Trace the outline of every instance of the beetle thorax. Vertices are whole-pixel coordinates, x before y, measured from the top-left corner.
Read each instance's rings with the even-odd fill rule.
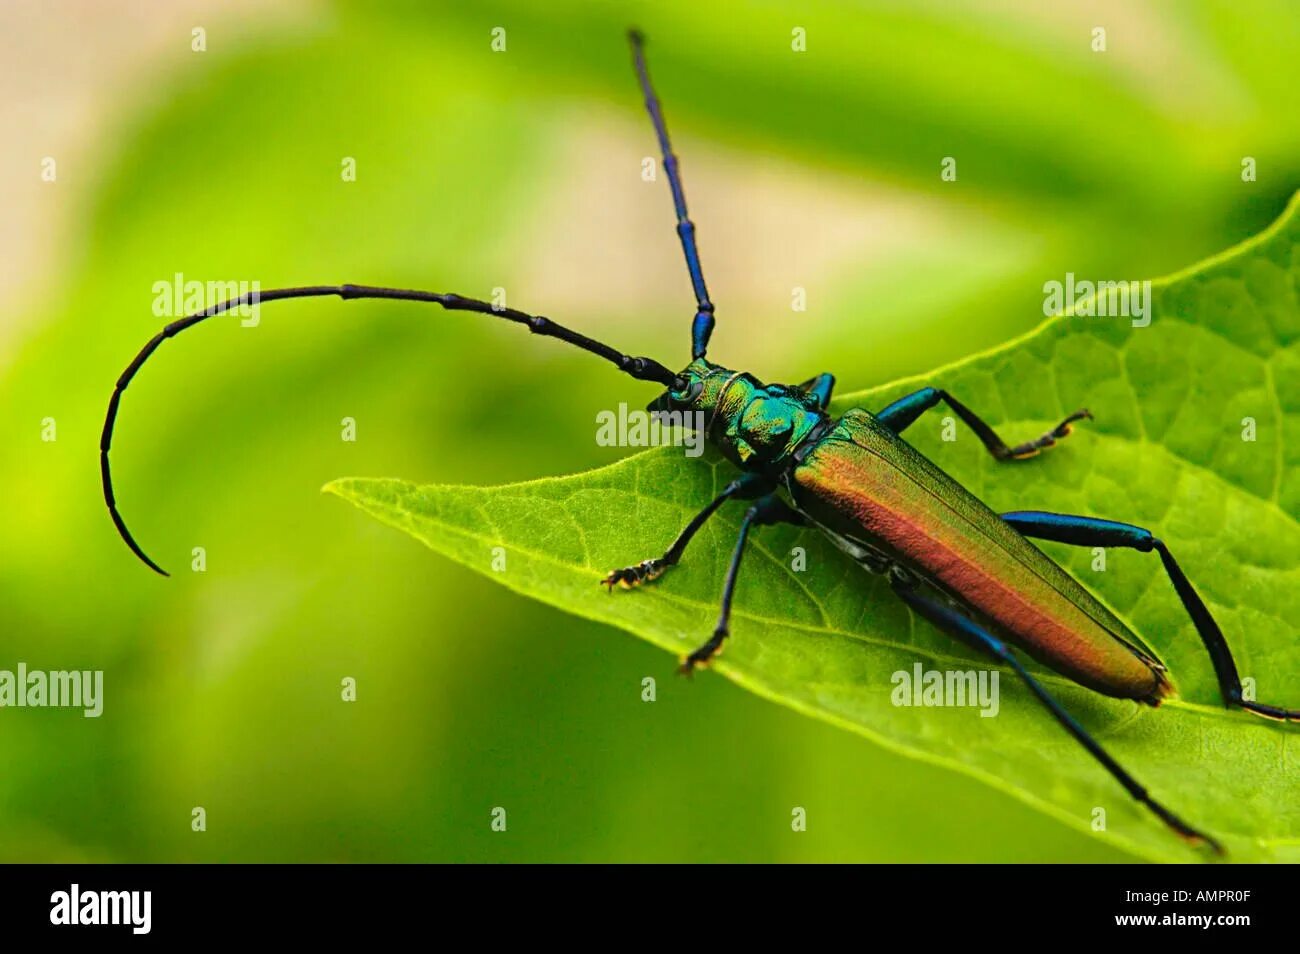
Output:
[[[725,456],[746,470],[778,472],[783,469],[796,449],[828,416],[800,389],[777,384],[764,385],[751,375],[697,362],[687,372],[699,392],[691,408],[702,412],[708,438]]]

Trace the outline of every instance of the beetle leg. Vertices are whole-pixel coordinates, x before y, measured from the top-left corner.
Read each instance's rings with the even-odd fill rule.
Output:
[[[679,672],[690,675],[696,666],[705,665],[720,651],[723,643],[729,634],[729,620],[739,569],[751,527],[755,525],[786,523],[801,525],[805,523],[804,518],[775,494],[768,494],[757,501],[750,507],[742,521],[724,585],[720,615],[714,631],[709,640],[683,659]]]
[[[823,373],[798,385],[797,389],[807,393],[815,399],[819,407],[824,410],[828,407],[835,382],[834,376],[828,373]]]
[[[1223,848],[1215,839],[1195,829],[1150,796],[1146,789],[1129,774],[1064,708],[1022,665],[1003,642],[978,624],[955,610],[923,595],[912,584],[896,577],[893,581],[894,590],[912,610],[932,624],[978,650],[994,657],[1011,668],[1060,724],[1138,801],[1144,804],[1176,833],[1193,844],[1206,844],[1218,854],[1223,854]]]
[[[1211,659],[1225,704],[1239,707],[1262,717],[1279,721],[1300,722],[1300,711],[1285,709],[1245,699],[1242,685],[1232,654],[1221,629],[1165,544],[1148,530],[1134,525],[1095,518],[1034,511],[1004,513],[1003,519],[1025,536],[1088,547],[1127,547],[1143,552],[1157,552],[1172,583]]]
[[[637,564],[612,571],[600,581],[611,593],[615,584],[624,588],[631,588],[656,579],[679,561],[690,541],[707,520],[728,500],[734,497],[741,499],[752,499],[769,492],[772,488],[771,482],[757,473],[747,472],[732,482],[687,524],[669,548],[661,557],[645,560]]]
[[[897,400],[879,412],[876,417],[898,435],[923,413],[941,402],[945,403],[974,431],[991,455],[999,461],[1022,460],[1035,456],[1069,434],[1075,421],[1093,418],[1088,409],[1080,409],[1069,415],[1056,426],[1036,439],[1009,447],[987,423],[967,407],[944,390],[927,387]]]

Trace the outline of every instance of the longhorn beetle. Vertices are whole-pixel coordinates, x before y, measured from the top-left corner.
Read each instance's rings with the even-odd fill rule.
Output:
[[[452,311],[470,311],[522,324],[535,334],[555,338],[612,362],[622,373],[666,388],[648,410],[702,412],[708,440],[743,472],[694,517],[662,555],[612,572],[601,583],[629,588],[654,580],[678,563],[693,536],[729,499],[749,500],[724,583],[719,620],[710,638],[681,661],[683,673],[708,663],[724,646],[741,561],[753,526],[783,523],[815,526],[868,571],[886,576],[895,594],[920,617],[1013,670],[1057,721],[1127,790],[1180,836],[1223,853],[1220,845],[1155,800],[1025,668],[1008,643],[1079,684],[1102,694],[1155,706],[1174,691],[1164,666],[1135,633],[1085,588],[1031,542],[1031,538],[1087,547],[1125,547],[1157,555],[1212,660],[1224,703],[1278,721],[1300,721],[1300,712],[1247,700],[1224,635],[1164,542],[1140,526],[1089,517],[1037,511],[997,514],[905,441],[901,433],[926,411],[943,403],[972,430],[995,460],[1008,463],[1033,457],[1070,433],[1072,423],[1092,416],[1080,409],[1036,439],[1009,447],[978,415],[945,390],[928,386],[873,413],[856,407],[835,419],[827,411],[835,379],[825,372],[799,385],[763,384],[751,374],[722,367],[705,356],[716,321],[681,180],[662,112],[648,75],[640,32],[630,31],[633,64],[662,155],[697,310],[691,328],[692,361],[679,373],[648,357],[633,357],[544,317],[453,294],[347,284],[288,288],[245,294],[172,322],[147,342],[118,379],[108,406],[100,446],[102,484],[108,510],[124,542],[152,570],[167,575],[137,544],[117,510],[108,454],[122,393],[161,343],[206,319],[242,305],[292,298],[388,299],[432,303]]]

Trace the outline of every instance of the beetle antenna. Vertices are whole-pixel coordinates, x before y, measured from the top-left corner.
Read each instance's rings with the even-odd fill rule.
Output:
[[[143,551],[132,536],[118,510],[112,483],[109,452],[122,394],[144,364],[164,341],[209,318],[234,308],[279,299],[337,296],[345,300],[366,299],[408,300],[438,304],[446,310],[475,312],[494,316],[527,326],[532,333],[561,340],[610,361],[622,371],[637,379],[657,382],[669,388],[684,386],[674,373],[658,362],[648,358],[630,356],[546,318],[453,294],[345,284],[337,286],[310,286],[250,292],[170,323],[147,342],[118,379],[109,402],[100,443],[100,458],[103,492],[110,515],[122,539],[145,564],[164,577],[169,575]]]
[[[683,188],[678,167],[678,158],[673,152],[660,104],[650,80],[644,54],[644,34],[633,28],[629,33],[635,69],[645,100],[645,105],[655,130],[663,157],[663,166],[670,185],[678,222],[677,228],[697,303],[697,311],[692,324],[692,358],[696,359],[704,357],[715,325],[715,306],[710,300],[704,277],[695,236],[695,226],[689,217]]]

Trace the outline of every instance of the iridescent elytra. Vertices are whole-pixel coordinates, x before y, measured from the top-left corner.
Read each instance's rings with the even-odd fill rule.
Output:
[[[738,468],[741,474],[695,516],[661,555],[611,572],[601,583],[629,588],[655,580],[676,564],[700,527],[728,500],[750,500],[728,568],[717,625],[709,638],[681,661],[685,673],[710,662],[728,638],[731,605],[749,534],[754,526],[779,523],[815,526],[868,571],[885,576],[896,594],[920,617],[1014,671],[1050,714],[1129,792],[1181,836],[1221,853],[1220,844],[1164,807],[1102,748],[1021,663],[1012,646],[1083,686],[1109,696],[1156,705],[1173,690],[1165,668],[1151,649],[1096,597],[1032,543],[1031,537],[1091,548],[1125,547],[1156,554],[1201,638],[1215,669],[1224,703],[1276,721],[1300,721],[1300,713],[1246,699],[1226,638],[1165,544],[1142,527],[1093,517],[1034,511],[997,514],[900,436],[922,413],[943,403],[966,424],[997,461],[1024,461],[1053,446],[1090,412],[1078,409],[1038,438],[1010,447],[972,410],[941,388],[926,387],[874,413],[857,407],[836,418],[827,411],[835,379],[823,373],[798,385],[763,384],[752,375],[718,366],[706,357],[715,321],[680,176],[661,108],[648,76],[642,35],[630,32],[634,67],[661,151],[696,307],[691,327],[691,362],[679,373],[650,358],[633,357],[546,318],[459,295],[351,284],[286,288],[241,295],[166,325],[143,347],[118,379],[110,399],[100,445],[103,490],[114,525],[133,552],[153,570],[167,575],[137,544],[119,513],[110,476],[109,450],[122,393],[161,343],[208,318],[241,306],[281,299],[321,297],[408,300],[505,319],[603,358],[634,378],[665,387],[649,410],[700,412],[707,440]]]

